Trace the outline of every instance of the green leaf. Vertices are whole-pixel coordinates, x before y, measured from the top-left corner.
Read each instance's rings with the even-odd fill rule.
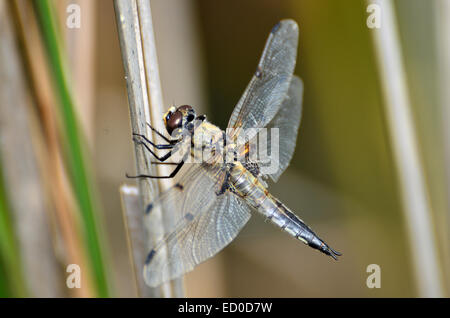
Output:
[[[89,257],[92,277],[99,297],[108,297],[109,291],[105,263],[99,231],[98,212],[91,179],[88,170],[85,152],[86,148],[84,140],[81,134],[75,112],[74,101],[69,84],[66,62],[62,50],[62,42],[58,32],[54,11],[50,1],[46,0],[34,0],[36,14],[40,25],[40,29],[45,45],[48,57],[49,65],[58,99],[63,141],[62,143],[65,147],[65,159],[81,215],[81,220],[87,253]]]
[[[10,206],[8,203],[7,195],[2,172],[2,167],[0,164],[0,297],[26,297],[26,289],[24,283],[22,269],[20,260],[18,245],[14,233],[14,228],[10,216]]]

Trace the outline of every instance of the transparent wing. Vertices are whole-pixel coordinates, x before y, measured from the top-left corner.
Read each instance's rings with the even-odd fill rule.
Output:
[[[267,150],[262,152],[265,154],[270,155],[271,160],[276,159],[277,157],[273,152],[278,152],[278,170],[273,173],[267,174],[272,180],[276,182],[284,171],[288,166],[295,150],[298,132],[301,119],[302,109],[303,84],[300,78],[296,76],[293,76],[288,93],[281,106],[279,111],[268,125],[267,136],[268,134],[267,142],[261,143],[267,146]],[[269,130],[272,128],[278,128],[278,142],[272,139],[274,131]],[[260,170],[264,175],[264,168]],[[262,159],[263,163],[266,160]]]
[[[248,128],[257,128],[265,127],[272,119],[277,112],[288,90],[296,62],[298,39],[298,27],[295,21],[291,20],[281,20],[272,30],[268,38],[261,58],[256,71],[245,91],[232,113],[228,127],[236,129],[230,135],[235,137]],[[248,136],[249,139],[253,136]]]
[[[238,158],[244,165],[249,170],[256,175],[269,176],[276,182],[280,176],[288,166],[292,158],[295,149],[299,126],[300,125],[302,109],[303,84],[300,78],[294,75],[292,78],[288,92],[278,112],[266,127],[267,129],[262,130],[250,140],[238,148]],[[275,168],[266,169],[266,166],[276,165]],[[248,154],[253,151],[257,155],[253,157]],[[274,139],[275,134],[278,134],[278,139]],[[271,130],[271,128],[277,128],[277,131]]]
[[[155,286],[180,276],[190,271],[198,264],[211,257],[231,242],[246,223],[250,217],[249,208],[235,196],[228,191],[218,195],[221,188],[226,174],[224,168],[220,166],[211,166],[204,164],[197,164],[173,187],[159,197],[155,204],[162,204],[175,209],[176,220],[173,227],[167,230],[167,235],[153,246],[147,258],[144,270],[144,279],[149,286]]]

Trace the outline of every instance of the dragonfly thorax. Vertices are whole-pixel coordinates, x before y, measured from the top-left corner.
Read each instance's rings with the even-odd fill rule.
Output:
[[[194,150],[193,157],[201,162],[206,161],[214,157],[218,154],[222,154],[224,149],[223,148],[224,143],[223,139],[224,137],[224,133],[219,127],[214,125],[210,123],[206,120],[205,120],[195,126],[193,133],[191,136],[193,149]]]

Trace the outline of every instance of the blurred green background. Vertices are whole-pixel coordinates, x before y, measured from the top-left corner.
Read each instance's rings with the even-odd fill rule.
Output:
[[[202,264],[185,278],[186,295],[194,297],[412,297],[424,295],[418,287],[406,222],[379,72],[371,31],[366,25],[367,1],[299,0],[219,0],[152,0],[151,4],[164,99],[166,106],[188,104],[207,115],[209,120],[224,129],[234,107],[252,75],[272,26],[282,19],[291,18],[298,22],[300,33],[296,73],[304,82],[303,114],[294,159],[277,184],[270,184],[269,190],[313,228],[318,235],[343,255],[338,262],[300,244],[256,214],[235,241],[216,256]],[[98,214],[100,243],[105,255],[105,271],[111,296],[135,297],[135,292],[118,189],[125,180],[125,172],[132,173],[135,169],[124,74],[112,1],[60,1],[56,6],[69,62],[75,98],[80,106],[77,110],[89,154],[88,159],[102,212]],[[450,16],[440,9],[448,1],[394,0],[415,128],[430,206],[433,234],[436,239],[442,296],[448,296],[448,228],[449,204],[448,199],[446,109],[441,97],[446,88],[441,72],[447,71],[440,62],[445,55],[441,39],[449,34],[436,15]],[[82,29],[65,29],[66,5],[79,2],[82,12]],[[381,269],[381,288],[368,289],[366,267],[377,263]],[[90,61],[85,72],[76,69],[82,62],[79,53]],[[61,285],[65,279],[65,261],[59,261]],[[9,275],[0,259],[0,279]],[[72,295],[62,287],[56,295]],[[5,291],[2,296],[21,296]],[[51,172],[42,171],[43,180]],[[24,265],[22,271],[26,281],[27,271]],[[97,295],[93,292],[76,296]],[[9,9],[3,4],[3,15]],[[88,44],[80,44],[88,37]]]

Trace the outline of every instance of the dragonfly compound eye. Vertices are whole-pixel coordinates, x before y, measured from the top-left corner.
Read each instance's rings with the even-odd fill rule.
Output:
[[[181,112],[177,111],[172,114],[171,114],[166,123],[166,128],[169,134],[172,135],[172,132],[176,129],[181,127],[182,125],[183,114]]]
[[[179,111],[187,113],[193,110],[192,106],[188,105],[184,105],[180,106],[176,109]]]

